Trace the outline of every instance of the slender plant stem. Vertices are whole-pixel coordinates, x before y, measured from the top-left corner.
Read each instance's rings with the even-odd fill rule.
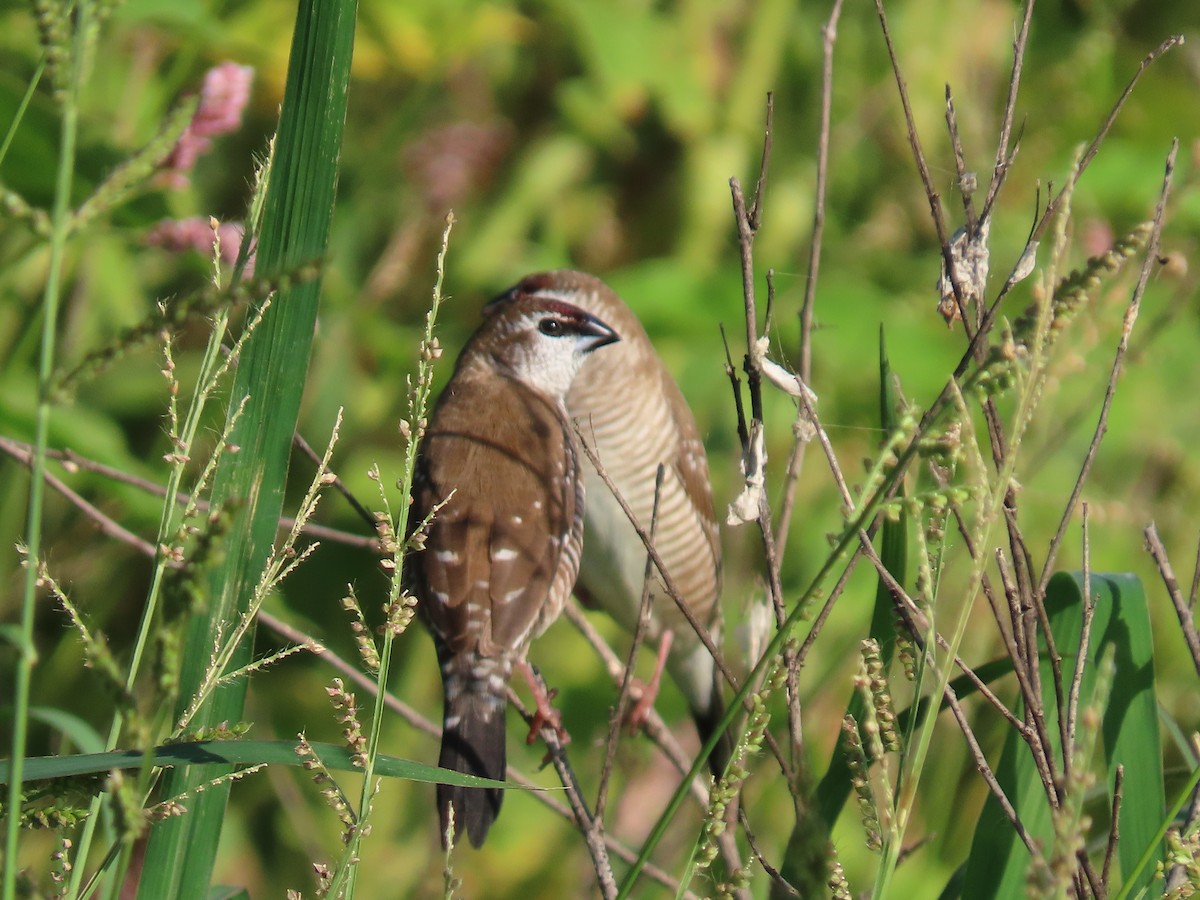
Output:
[[[425,352],[434,345],[434,328],[440,307],[444,299],[443,286],[449,239],[455,220],[452,212],[447,215],[438,256],[432,302],[426,318],[421,357],[418,363],[418,377],[412,391],[410,403],[410,426],[412,430],[407,441],[403,471],[399,485],[401,497],[394,523],[394,540],[402,547],[408,533],[411,494],[423,426],[430,401],[433,362],[437,356]],[[392,610],[401,600],[403,558],[397,552],[397,567],[391,582],[388,609],[389,622],[384,628],[377,681],[379,688],[373,705],[357,822],[343,858],[343,863],[329,891],[329,896],[338,896],[339,882],[345,881],[347,897],[354,897],[358,868],[354,861],[360,857],[359,847],[366,832],[375,785],[374,769],[382,733],[386,691],[390,668],[393,641],[396,631],[391,622]]]
[[[38,400],[25,540],[26,558],[24,586],[17,647],[10,780],[7,800],[8,810],[5,835],[2,892],[4,900],[15,898],[24,763],[25,759],[32,674],[37,661],[33,632],[45,488],[46,453],[52,404],[52,382],[65,252],[71,221],[70,199],[75,161],[78,118],[78,89],[82,79],[80,68],[85,57],[86,35],[91,26],[91,3],[82,0],[78,7],[69,85],[63,102],[58,163],[52,218],[49,267],[42,305],[42,326],[39,359]]]
[[[0,146],[0,165],[1,167],[31,100],[44,72],[46,64],[45,54],[44,54],[33,74],[26,91],[21,100]]]

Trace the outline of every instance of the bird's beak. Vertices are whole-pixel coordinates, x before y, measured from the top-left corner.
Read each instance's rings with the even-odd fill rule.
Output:
[[[591,352],[599,348],[616,342],[620,340],[619,334],[604,322],[594,316],[588,314],[580,330],[580,347],[585,352]]]

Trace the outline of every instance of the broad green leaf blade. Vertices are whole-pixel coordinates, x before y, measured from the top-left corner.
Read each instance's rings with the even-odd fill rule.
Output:
[[[279,765],[301,765],[302,760],[296,753],[296,742],[233,740],[169,744],[155,748],[150,757],[154,766],[203,769],[207,767],[225,771],[230,767],[262,764]],[[47,779],[106,773],[114,769],[137,769],[146,761],[146,754],[140,750],[108,752],[29,758],[23,771],[23,781],[30,782]],[[476,777],[413,761],[380,754],[375,769],[377,775],[429,783],[444,783],[475,787],[496,787],[524,789],[521,785]],[[345,746],[314,742],[311,746],[317,757],[326,768],[333,771],[361,772]],[[0,760],[0,785],[6,784],[10,776],[9,762]]]
[[[1105,759],[1105,782],[1111,799],[1117,765],[1126,767],[1117,859],[1122,872],[1134,872],[1140,855],[1156,841],[1165,806],[1161,753],[1152,661],[1152,640],[1145,596],[1139,580],[1130,574],[1092,574],[1091,593],[1096,606],[1081,692],[1081,704],[1090,696],[1098,662],[1110,645],[1115,649],[1115,679],[1104,716],[1102,736]],[[961,896],[973,898],[1024,898],[1031,858],[994,799],[989,796],[976,828]],[[1048,847],[1053,836],[1050,809],[1026,745],[1015,733],[1008,734],[995,774],[1030,834]],[[1065,678],[1070,678],[1078,652],[1083,613],[1082,573],[1058,573],[1048,583],[1046,606]],[[1061,767],[1058,719],[1048,661],[1043,663],[1042,677],[1048,730]],[[1152,866],[1136,880],[1139,887],[1149,882]]]
[[[1148,870],[1153,871],[1152,862],[1162,854],[1161,843],[1167,832],[1179,819],[1185,805],[1189,804],[1197,787],[1200,783],[1200,766],[1196,766],[1192,771],[1185,783],[1178,789],[1171,806],[1161,822],[1151,843],[1131,871],[1127,882],[1116,896],[1114,900],[1126,900],[1133,893],[1134,885],[1143,884],[1142,873]],[[1148,891],[1144,887],[1137,893],[1139,897],[1144,896]]]
[[[298,414],[316,320],[320,283],[315,279],[279,291],[240,356],[231,393],[230,414],[249,398],[229,441],[240,450],[222,455],[213,484],[213,501],[234,513],[227,543],[227,563],[211,580],[208,614],[195,618],[187,636],[181,679],[183,705],[201,681],[218,633],[228,633],[246,607],[273,543],[285,488],[290,447]],[[298,8],[286,86],[257,255],[257,270],[264,275],[284,275],[324,256],[331,224],[353,46],[356,0],[302,0]],[[206,791],[189,801],[189,814],[168,820],[152,830],[138,895],[149,900],[183,897],[205,900],[228,797],[228,785]],[[241,719],[246,685],[242,679],[219,689],[190,725],[199,729]],[[167,798],[194,788],[221,772],[173,769],[163,787]],[[246,639],[232,663],[236,667],[248,661],[252,641]]]
[[[54,729],[73,742],[76,747],[83,752],[90,753],[101,751],[105,745],[103,737],[97,732],[93,726],[81,717],[62,709],[43,706],[38,706],[30,708],[30,717],[40,721]]]
[[[1130,573],[1092,575],[1092,593],[1108,599],[1104,605],[1098,606],[1092,634],[1101,634],[1103,644],[1115,644],[1117,673],[1104,717],[1103,738],[1107,772],[1106,783],[1111,800],[1117,766],[1124,766],[1122,803],[1119,816],[1120,834],[1117,857],[1123,878],[1133,871],[1141,855],[1154,843],[1166,806],[1158,707],[1153,667],[1153,640],[1147,600],[1140,580]],[[1083,574],[1074,572],[1056,574],[1047,587],[1047,607],[1053,616],[1060,609],[1070,612],[1074,620],[1063,619],[1067,631],[1077,633],[1082,623]],[[1149,884],[1154,871],[1152,865],[1133,886],[1134,892]],[[1101,657],[1089,652],[1089,675],[1092,661]],[[1055,641],[1062,641],[1059,627],[1055,627]],[[1105,620],[1100,614],[1107,608],[1112,616]],[[1085,675],[1083,697],[1090,683]],[[1161,859],[1161,846],[1152,858]]]

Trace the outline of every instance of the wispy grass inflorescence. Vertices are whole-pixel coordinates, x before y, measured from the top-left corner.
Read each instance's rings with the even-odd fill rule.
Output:
[[[1094,296],[1105,280],[1118,273],[1126,262],[1145,247],[1153,229],[1153,222],[1142,222],[1121,238],[1105,253],[1089,258],[1084,267],[1073,271],[1060,281],[1055,288],[1051,300],[1047,339],[1048,345],[1052,344],[1078,313]],[[1029,307],[1012,325],[1012,338],[1021,346],[1028,346],[1037,330],[1038,304]]]
[[[82,614],[52,575],[44,561],[38,561],[37,566],[37,585],[48,591],[69,619],[79,637],[84,649],[86,667],[93,669],[100,677],[105,687],[115,698],[119,708],[127,713],[134,709],[134,700],[125,688],[123,675],[103,633],[89,627]],[[19,545],[18,552],[24,555],[25,549]],[[26,558],[22,565],[31,564]]]
[[[126,355],[149,341],[160,339],[164,329],[178,330],[190,323],[219,315],[226,316],[233,310],[254,306],[256,314],[241,336],[242,343],[265,312],[267,299],[299,283],[313,280],[319,273],[319,265],[312,264],[302,266],[291,272],[267,277],[256,276],[225,288],[210,284],[171,300],[159,302],[149,316],[140,323],[123,331],[107,344],[89,353],[71,368],[56,372],[54,376],[54,395],[60,400],[69,399],[81,384],[96,377]],[[237,354],[231,352],[227,357],[237,359]]]
[[[336,813],[343,826],[343,842],[348,842],[358,823],[358,819],[347,797],[329,771],[321,761],[308,741],[304,733],[297,734],[298,743],[295,752],[300,757],[302,766],[310,775],[313,782],[318,788],[327,805]]]
[[[861,652],[863,663],[863,671],[857,686],[867,695],[867,699],[874,710],[880,744],[880,756],[883,751],[899,752],[901,748],[900,740],[896,730],[896,719],[890,690],[886,677],[879,644],[873,639],[866,639],[861,642]]]
[[[319,545],[316,541],[298,550],[296,546],[304,527],[316,511],[323,488],[336,480],[329,468],[341,425],[343,412],[339,409],[324,455],[299,507],[291,530],[280,545],[271,549],[248,606],[228,635],[223,627],[218,628],[211,657],[203,677],[184,714],[176,724],[176,731],[182,731],[219,686],[248,676],[303,650],[314,650],[316,645],[292,646],[253,661],[247,665],[230,670],[230,666],[239,646],[249,633],[256,615],[268,596],[277,590],[284,579],[296,569]]]
[[[1163,895],[1164,900],[1184,900],[1200,894],[1200,823],[1194,821],[1189,828],[1181,832],[1178,828],[1170,828],[1166,834],[1167,858],[1157,863],[1156,878],[1167,881]]]
[[[454,875],[453,864],[453,853],[455,842],[456,828],[454,808],[452,804],[448,809],[446,829],[443,838],[444,851],[443,870],[443,900],[454,900],[457,892],[461,887],[462,881]]]
[[[870,785],[870,764],[861,738],[858,722],[849,714],[844,717],[842,725],[842,741],[850,774],[851,784],[856,796],[860,814],[866,834],[866,842],[869,849],[877,851],[882,848],[882,832],[875,798]]]
[[[408,413],[398,426],[404,445],[404,466],[396,485],[401,499],[394,515],[379,467],[372,465],[369,475],[378,485],[383,512],[377,516],[377,528],[383,553],[382,568],[389,578],[388,596],[384,603],[385,620],[375,654],[367,654],[373,663],[378,658],[375,674],[380,690],[376,693],[365,748],[361,748],[364,777],[358,808],[358,821],[342,855],[329,877],[325,890],[327,895],[354,894],[360,842],[370,831],[369,821],[372,799],[379,789],[375,766],[382,734],[386,692],[394,640],[411,622],[415,609],[415,600],[404,588],[404,555],[409,548],[402,537],[409,534],[410,495],[415,474],[418,448],[428,422],[428,414],[431,404],[434,365],[443,353],[433,330],[444,298],[443,289],[445,264],[454,217],[451,212],[447,216],[437,260],[435,283],[419,348],[416,378],[408,378]],[[356,641],[364,635],[356,634]]]
[[[212,779],[170,799],[145,809],[143,814],[148,824],[166,818],[182,815],[188,811],[184,801],[219,786],[241,780],[266,768],[265,762],[243,768]]]
[[[355,694],[347,690],[341,678],[334,678],[330,686],[325,689],[334,708],[338,713],[337,719],[342,728],[343,739],[350,751],[353,764],[361,768],[366,768],[366,740],[359,717]]]
[[[726,814],[731,805],[736,803],[743,784],[749,775],[748,758],[761,752],[767,728],[770,722],[770,713],[767,705],[772,695],[783,687],[788,677],[784,659],[798,650],[798,642],[791,638],[784,646],[784,652],[773,659],[770,668],[765,672],[761,688],[750,695],[751,708],[746,725],[735,746],[733,753],[724,773],[711,789],[701,837],[695,856],[697,868],[708,868],[716,858],[719,850],[717,840],[725,832],[727,825]],[[718,893],[734,894],[748,885],[751,873],[749,865],[730,873],[729,883],[717,885]]]
[[[25,222],[31,231],[37,236],[48,239],[51,235],[52,227],[50,217],[45,210],[32,205],[19,194],[8,188],[0,186],[0,208],[9,220]]]
[[[866,478],[859,489],[852,508],[843,508],[843,514],[848,521],[853,521],[866,504],[873,502],[878,492],[893,473],[899,463],[900,454],[909,446],[916,435],[920,423],[918,411],[915,407],[908,406],[898,412],[896,428],[891,432],[877,457],[867,462]]]
[[[67,881],[73,866],[70,856],[70,851],[73,844],[71,840],[64,836],[59,839],[58,845],[51,857],[50,879],[55,888],[53,898],[57,899],[65,896]]]
[[[352,614],[351,628],[360,657],[366,670],[373,674],[377,674],[380,667],[380,660],[378,650],[365,619],[362,609],[353,586],[347,585],[347,594],[341,601],[342,608]]]
[[[853,895],[841,863],[837,857],[836,845],[830,843],[828,851],[830,855],[830,873],[827,885],[830,891],[830,896],[836,900],[852,900]]]
[[[46,60],[46,71],[50,78],[54,97],[60,104],[67,99],[73,44],[71,21],[72,4],[63,0],[34,0],[33,7],[41,44]]]
[[[148,144],[116,167],[88,198],[77,208],[71,223],[72,230],[81,230],[96,219],[111,212],[137,190],[146,187],[188,126],[197,108],[198,98],[187,98],[166,115],[158,131]]]

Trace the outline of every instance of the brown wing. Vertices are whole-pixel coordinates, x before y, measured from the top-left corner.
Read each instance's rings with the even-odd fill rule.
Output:
[[[704,548],[694,547],[693,552],[706,553],[710,565],[703,567],[694,567],[702,583],[695,586],[695,595],[704,608],[694,610],[702,621],[710,622],[719,616],[717,601],[721,585],[721,553],[719,527],[715,516],[710,476],[706,454],[697,426],[686,401],[676,383],[663,368],[662,373],[662,390],[668,399],[679,440],[671,467],[689,501],[690,510],[704,536]]]
[[[425,549],[413,557],[414,585],[423,614],[451,652],[476,652],[485,656],[525,651],[530,640],[556,616],[577,572],[580,510],[577,463],[558,408],[518,383],[493,374],[476,377],[460,372],[443,393],[422,446],[420,480],[414,491],[413,520],[418,521],[439,502],[447,500],[430,527]]]

